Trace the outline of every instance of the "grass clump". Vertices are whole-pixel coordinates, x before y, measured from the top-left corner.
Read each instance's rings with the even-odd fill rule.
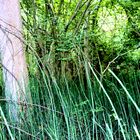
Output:
[[[103,139],[108,140],[123,140],[136,140],[140,138],[140,120],[139,122],[140,116],[139,107],[140,103],[139,96],[139,90],[140,86],[139,84],[140,76],[134,73],[133,77],[128,75],[128,77],[122,76],[117,77],[111,69],[106,76],[102,77],[102,81],[99,80],[101,75],[96,72],[91,63],[84,61],[84,71],[85,75],[83,81],[81,75],[73,80],[69,81],[65,75],[64,75],[62,79],[58,79],[51,75],[46,75],[45,71],[42,69],[40,76],[30,76],[30,88],[32,95],[33,103],[26,106],[28,107],[32,107],[32,111],[29,113],[28,117],[23,117],[23,119],[20,126],[15,126],[7,122],[5,117],[2,115],[1,122],[1,130],[0,135],[1,139],[9,139],[11,138],[20,140],[21,139],[39,139],[46,140],[44,139],[57,140],[91,140],[89,139],[99,140]],[[1,113],[3,112],[1,109]]]

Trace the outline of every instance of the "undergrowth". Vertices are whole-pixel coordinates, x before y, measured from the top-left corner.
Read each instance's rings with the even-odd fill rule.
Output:
[[[118,77],[114,74],[112,70],[107,71],[107,74],[102,77],[102,82],[100,79],[101,75],[95,70],[91,63],[85,62],[84,66],[85,76],[83,81],[80,75],[75,79],[70,81],[64,75],[62,79],[56,79],[54,76],[48,75],[42,70],[40,76],[36,76],[30,75],[30,88],[32,96],[33,104],[27,104],[28,110],[29,108],[28,116],[22,118],[20,126],[17,126],[9,122],[6,118],[4,108],[1,109],[0,128],[0,140],[12,139],[23,140],[23,139],[38,140],[36,139],[43,140],[47,139],[54,140],[97,140],[135,140],[140,139],[140,111],[138,106],[140,105],[140,98],[139,94],[140,84],[140,77],[138,73],[134,73],[130,75],[123,75]]]

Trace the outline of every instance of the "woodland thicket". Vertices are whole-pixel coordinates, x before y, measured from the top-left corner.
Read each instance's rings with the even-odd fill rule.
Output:
[[[15,139],[38,139],[43,140],[47,139],[54,140],[123,140],[135,140],[140,139],[140,63],[140,4],[139,0],[52,0],[22,0],[20,3],[23,28],[24,41],[23,41],[29,75],[29,86],[32,98],[32,103],[22,104],[27,107],[28,116],[21,115],[22,120],[20,124],[16,126],[10,122],[5,124],[6,115],[1,115],[0,122],[0,139],[8,139],[9,137]],[[1,98],[3,99],[4,87],[3,80],[1,77]],[[2,100],[1,105],[4,113],[5,111],[5,101]]]

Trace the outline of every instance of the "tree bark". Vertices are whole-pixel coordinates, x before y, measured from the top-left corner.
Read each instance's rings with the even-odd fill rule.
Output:
[[[19,114],[22,110],[24,113],[22,106],[18,104],[22,102],[27,103],[30,99],[31,101],[30,93],[28,89],[28,79],[27,66],[26,66],[24,50],[23,51],[22,35],[21,31],[22,27],[20,14],[19,1],[17,0],[0,0],[0,43],[1,61],[3,68],[3,77],[5,85],[5,96],[8,103],[7,102],[8,115],[13,122],[19,122],[20,118],[19,119]]]

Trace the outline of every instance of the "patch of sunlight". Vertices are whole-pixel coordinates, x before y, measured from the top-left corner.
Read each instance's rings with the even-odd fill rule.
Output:
[[[126,35],[123,34],[126,33],[126,30],[128,19],[124,9],[119,5],[113,5],[115,6],[107,7],[101,7],[99,10],[97,18],[98,20],[97,25],[97,29],[94,31],[97,33],[97,37],[98,37],[100,43],[103,44],[105,43],[108,46],[113,46],[118,49],[119,49],[123,47],[123,43],[125,39]]]
[[[112,6],[112,9],[110,9],[106,7],[100,8],[98,16],[98,25],[100,29],[106,32],[113,32],[113,30],[116,30],[121,29],[121,28],[126,26],[128,18],[127,20],[127,16],[124,10],[121,6],[117,5],[116,4],[113,8]]]
[[[106,32],[111,31],[115,28],[115,18],[112,16],[108,15],[108,16],[101,17],[98,21],[98,25],[102,30]]]

